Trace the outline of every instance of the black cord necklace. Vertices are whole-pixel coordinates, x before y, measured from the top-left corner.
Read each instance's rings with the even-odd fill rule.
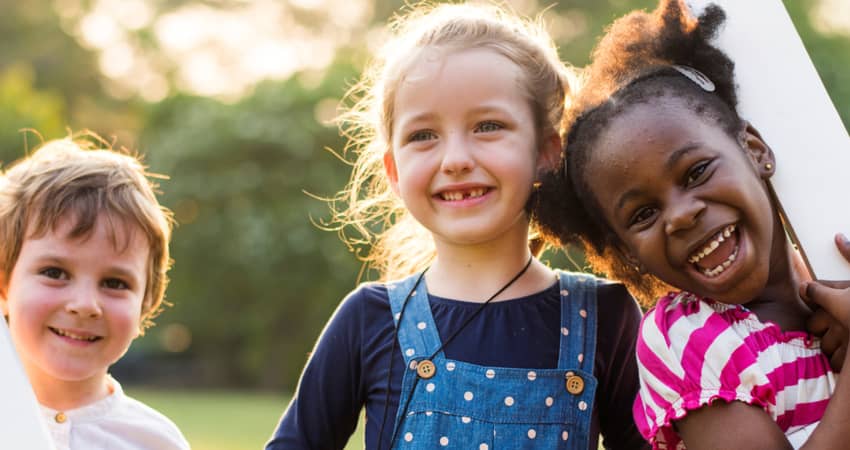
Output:
[[[435,367],[432,361],[434,357],[464,329],[487,305],[519,279],[529,268],[533,260],[533,254],[520,271],[508,282],[486,300],[441,344],[439,348],[428,357],[418,362],[417,367],[418,375],[414,381],[401,413],[401,418],[406,413],[411,399],[420,379],[424,377],[431,378],[435,372]],[[390,389],[393,361],[393,355],[398,341],[398,328],[402,323],[402,319],[407,305],[428,269],[427,267],[419,276],[404,300],[394,332],[393,343],[390,353],[390,363],[387,377],[385,403],[381,425],[379,430],[377,450],[382,448],[382,438],[387,416],[390,393]],[[390,443],[390,450],[397,437],[398,431],[397,427],[393,432]],[[428,367],[428,371],[423,373],[424,366]]]

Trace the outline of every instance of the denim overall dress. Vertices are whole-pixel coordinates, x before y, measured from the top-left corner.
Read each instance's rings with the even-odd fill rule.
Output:
[[[561,305],[561,327],[558,368],[554,369],[535,369],[487,367],[449,359],[440,351],[441,341],[432,316],[424,279],[414,288],[418,275],[388,285],[388,291],[402,353],[406,363],[394,432],[395,437],[393,449],[438,449],[445,448],[482,450],[553,449],[587,450],[592,410],[597,381],[592,374],[596,341],[596,288],[598,280],[589,276],[558,271]],[[409,294],[409,299],[402,315],[401,310]]]

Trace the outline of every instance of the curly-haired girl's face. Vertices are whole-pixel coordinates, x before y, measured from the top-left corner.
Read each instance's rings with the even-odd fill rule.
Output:
[[[771,152],[752,129],[742,133],[739,140],[731,137],[711,119],[696,114],[683,101],[667,96],[633,106],[611,121],[606,129],[598,136],[585,172],[589,187],[603,211],[603,216],[621,241],[623,252],[649,272],[675,287],[728,303],[743,303],[757,297],[768,283],[772,258],[781,253],[783,234],[774,213],[764,181],[773,171],[764,169],[764,163],[773,161]]]

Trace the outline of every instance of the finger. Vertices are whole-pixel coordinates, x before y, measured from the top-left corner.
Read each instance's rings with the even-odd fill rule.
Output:
[[[850,263],[850,240],[847,236],[842,233],[838,233],[835,237],[835,241],[839,251],[846,260]]]
[[[836,372],[840,372],[843,365],[844,360],[846,356],[847,346],[842,346],[837,349],[830,357],[830,365],[832,369]]]
[[[833,324],[836,328],[828,330],[821,338],[821,350],[828,355],[833,355],[840,348],[846,344],[847,332],[845,328],[837,324]]]
[[[800,292],[801,297],[808,301],[819,305],[835,318],[842,324],[847,325],[850,321],[850,291],[832,288],[817,282],[807,282],[801,285]]]
[[[818,282],[830,287],[837,289],[845,289],[850,287],[850,280],[818,280]]]
[[[823,336],[828,330],[833,319],[826,311],[819,307],[814,309],[814,310],[807,320],[806,326],[810,334],[817,336]]]

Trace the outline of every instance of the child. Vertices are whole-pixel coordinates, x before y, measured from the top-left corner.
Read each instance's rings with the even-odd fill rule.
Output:
[[[732,62],[708,42],[725,19],[722,9],[712,5],[698,20],[691,18],[682,0],[663,0],[654,13],[634,12],[615,22],[595,49],[585,83],[567,114],[568,127],[565,172],[543,184],[551,187],[540,195],[541,226],[564,242],[577,238],[584,242],[596,268],[615,276],[648,298],[670,285],[682,290],[662,296],[643,319],[636,349],[642,388],[633,408],[637,426],[655,448],[789,448],[789,444],[815,448],[846,448],[845,428],[850,417],[847,386],[838,384],[835,402],[828,402],[837,384],[817,341],[803,331],[809,310],[797,290],[801,278],[792,268],[793,256],[766,183],[777,168],[773,155],[754,127],[737,116]],[[587,215],[574,213],[583,207]]]
[[[343,449],[365,407],[365,442],[368,449],[497,448],[526,449],[596,449],[600,431],[610,448],[633,449],[644,446],[627,408],[638,389],[633,353],[640,311],[624,287],[581,275],[554,272],[533,257],[529,247],[529,205],[538,171],[560,153],[559,125],[565,99],[565,71],[548,36],[540,28],[489,5],[445,4],[431,8],[417,7],[395,24],[394,34],[360,86],[364,95],[349,117],[348,135],[360,152],[345,199],[351,199],[338,218],[359,228],[373,246],[369,261],[387,279],[402,277],[400,281],[364,284],[348,295],[326,326],[304,370],[298,389],[266,449]],[[380,227],[374,241],[369,233]]]
[[[168,418],[124,394],[120,385],[107,372],[160,311],[167,280],[171,214],[158,203],[147,174],[137,158],[110,150],[86,150],[83,142],[66,139],[47,142],[34,153],[10,166],[0,179],[0,303],[20,358],[42,408],[57,450],[82,449],[189,449],[187,441]]]

